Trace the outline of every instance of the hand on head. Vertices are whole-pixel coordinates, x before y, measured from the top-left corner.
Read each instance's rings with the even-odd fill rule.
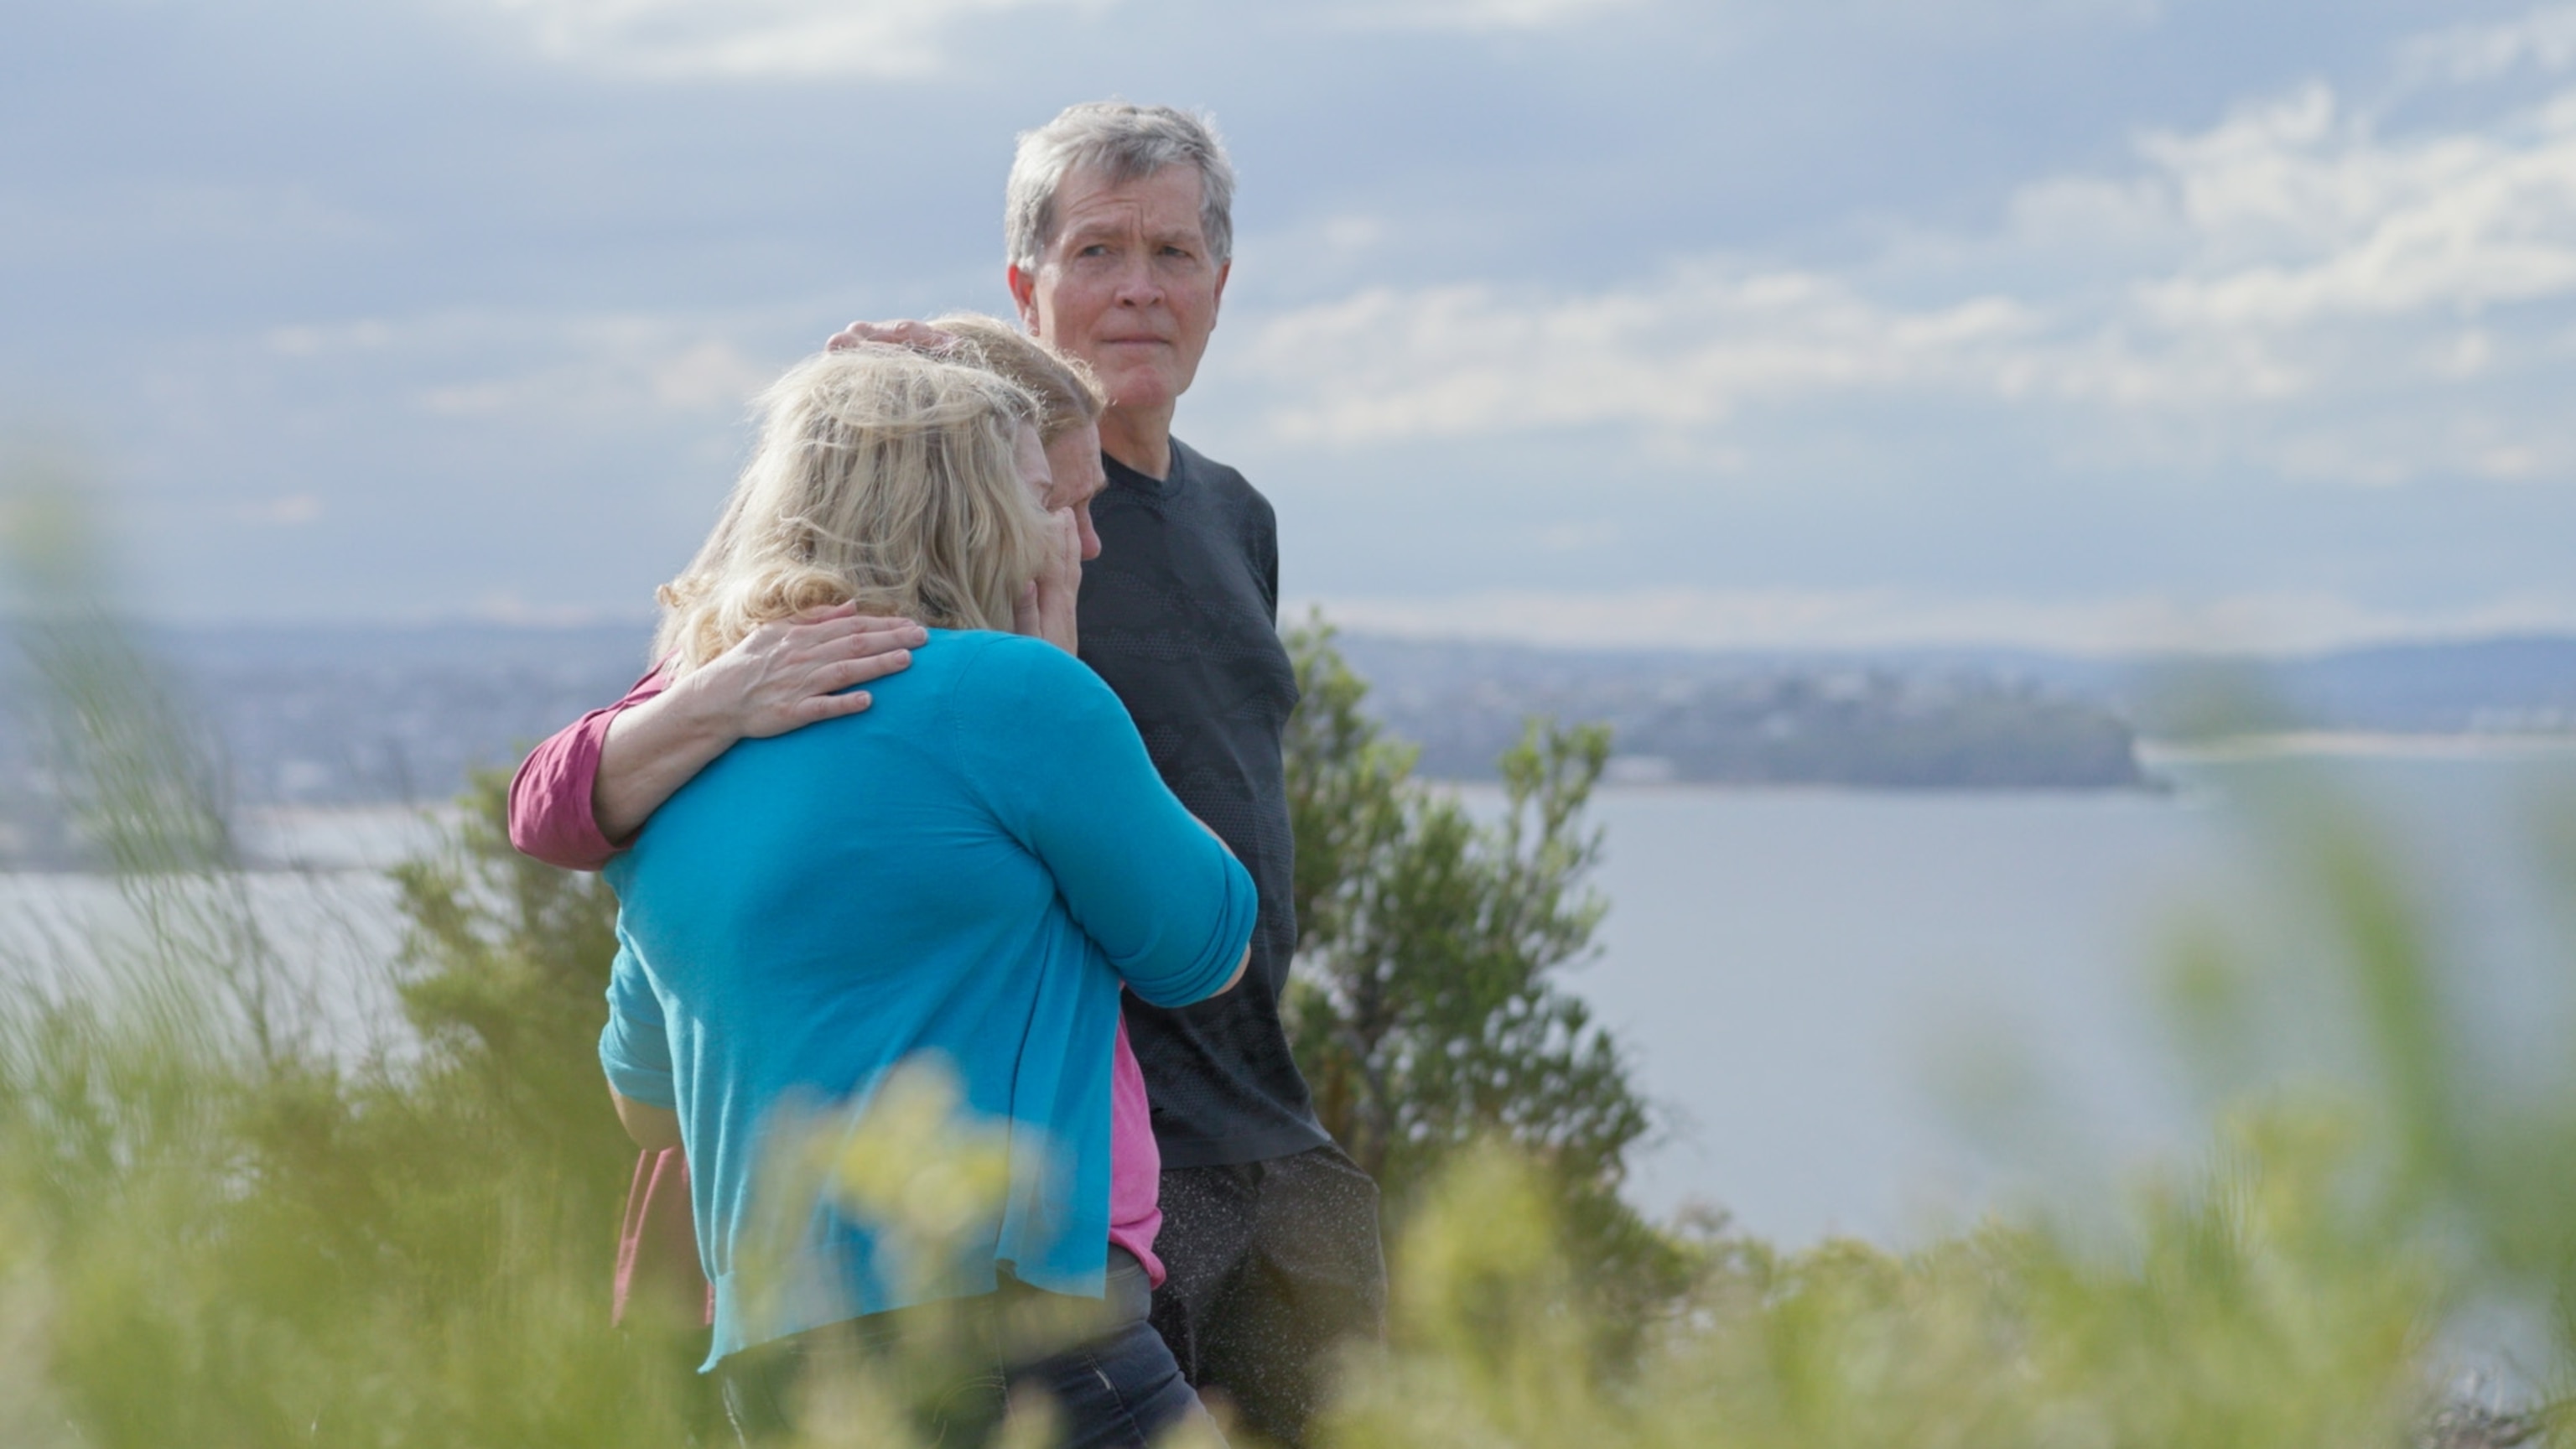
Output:
[[[855,321],[828,339],[825,345],[825,351],[842,351],[868,342],[902,346],[926,352],[939,352],[951,346],[957,341],[954,336],[919,320],[904,319],[890,322]]]

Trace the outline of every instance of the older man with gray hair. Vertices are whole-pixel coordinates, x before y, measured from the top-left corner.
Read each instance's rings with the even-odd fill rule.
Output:
[[[1293,669],[1277,633],[1277,533],[1271,505],[1237,473],[1172,437],[1175,404],[1192,383],[1214,327],[1231,266],[1233,166],[1206,119],[1166,107],[1103,102],[1075,105],[1021,139],[1006,193],[1007,284],[1030,333],[1093,367],[1110,399],[1099,426],[1107,484],[1091,504],[1099,551],[1085,566],[1078,602],[1079,652],[1126,703],[1164,780],[1249,868],[1260,897],[1250,967],[1236,992],[1194,1007],[1166,1010],[1128,999],[1128,1029],[1146,1081],[1162,1166],[1163,1228],[1155,1244],[1168,1272],[1152,1316],[1191,1382],[1232,1402],[1245,1428],[1285,1444],[1301,1443],[1335,1344],[1380,1331],[1385,1293],[1374,1185],[1321,1128],[1288,1046],[1279,1008],[1298,934],[1291,899],[1293,844],[1282,759],[1283,730],[1297,699]]]

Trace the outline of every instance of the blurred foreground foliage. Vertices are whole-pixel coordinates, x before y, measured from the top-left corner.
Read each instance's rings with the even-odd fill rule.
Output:
[[[521,870],[488,846],[500,781],[485,780],[457,851],[401,871],[397,900],[411,927],[403,960],[388,964],[412,1029],[406,1041],[359,1050],[320,1039],[295,946],[261,930],[213,801],[167,772],[139,793],[168,816],[152,827],[162,840],[199,843],[135,868],[127,819],[90,809],[79,824],[103,844],[140,935],[103,933],[50,984],[16,983],[0,1009],[0,1317],[17,1348],[0,1365],[0,1443],[15,1445],[442,1445],[684,1443],[707,1419],[685,1344],[611,1332],[604,1313],[605,1269],[632,1156],[599,1088],[593,1059],[608,952],[592,883]],[[75,631],[21,637],[46,683],[133,694],[147,675],[106,682],[82,676],[141,662],[129,652],[92,648],[113,631],[95,619]],[[130,756],[92,754],[69,763],[122,770]]]
[[[2320,810],[2286,842],[2340,935],[2338,1000],[2300,1004],[2345,1022],[2361,1090],[2308,1096],[2268,1090],[2229,1109],[2208,1164],[2139,1186],[2103,1233],[2007,1220],[1903,1254],[1845,1241],[1785,1255],[1743,1238],[1657,1231],[1618,1205],[1619,1170],[1645,1122],[1611,1047],[1547,979],[1587,945],[1594,912],[1577,879],[1593,845],[1574,824],[1602,757],[1594,736],[1539,734],[1516,759],[1508,825],[1479,825],[1404,787],[1404,758],[1358,717],[1356,684],[1313,646],[1300,653],[1327,770],[1300,777],[1300,832],[1335,831],[1298,884],[1310,951],[1300,1037],[1328,1110],[1390,1180],[1401,1214],[1392,1344],[1354,1352],[1324,1442],[1360,1449],[1447,1445],[1834,1446],[2399,1446],[2427,1435],[2444,1326],[2498,1298],[2535,1311],[2538,1388],[2567,1383],[2576,1221],[2563,1205],[2576,1157],[2576,1088],[2481,1073],[2380,837]],[[186,719],[105,614],[75,612],[26,623],[19,644],[53,703],[85,818],[146,933],[99,941],[97,970],[16,980],[0,999],[0,1443],[12,1446],[577,1445],[706,1443],[712,1425],[685,1338],[613,1333],[604,1315],[611,1242],[630,1158],[592,1065],[610,907],[597,886],[519,863],[499,840],[499,780],[480,781],[453,850],[397,877],[411,944],[393,969],[410,1032],[360,1054],[318,1039],[293,944],[260,931],[203,757],[131,724]],[[2180,996],[2207,1037],[2265,1041],[2264,965],[2203,939],[2179,965]],[[821,1443],[904,1442],[862,1384]],[[2460,1445],[2567,1436],[2546,1416],[2469,1424]],[[1654,1293],[1603,1294],[1605,1280],[1652,1282]],[[844,1163],[859,1194],[881,1164]]]
[[[272,935],[232,838],[218,760],[161,668],[91,589],[99,570],[67,484],[40,478],[0,499],[22,708],[42,725],[71,822],[109,871],[122,907],[60,960],[13,960],[0,1005],[0,1444],[15,1446],[551,1445],[682,1444],[709,1422],[684,1341],[611,1331],[604,1312],[605,1274],[632,1155],[600,1089],[594,1051],[610,954],[604,889],[517,861],[498,837],[501,779],[478,780],[453,847],[399,872],[393,894],[408,928],[400,959],[379,963],[408,1017],[367,1042],[329,1041],[321,994],[380,984],[317,979],[307,943]]]
[[[2461,978],[2432,945],[2413,873],[2351,801],[2314,791],[2273,802],[2273,862],[2287,869],[2279,917],[2312,925],[2327,971],[2322,978],[2260,959],[2205,924],[2179,938],[2166,979],[2189,1070],[2220,1105],[2205,1161],[2160,1171],[2079,1213],[2010,1215],[1906,1253],[1842,1239],[1787,1256],[1740,1236],[1675,1241],[1690,1258],[1689,1286],[1642,1325],[1604,1323],[1580,1229],[1569,1230],[1548,1162],[1482,1142],[1428,1185],[1399,1260],[1390,1351],[1354,1357],[1330,1438],[1347,1449],[1522,1443],[1825,1449],[1841,1446],[2420,1446],[2461,1449],[2576,1441],[2576,1213],[2576,1062],[2517,1077],[2487,1060],[2447,989]],[[2309,1079],[2272,1043],[2301,1034],[2342,1070]],[[2498,1403],[2462,1370],[2511,1373],[2520,1403]],[[1636,1345],[1617,1365],[1588,1353],[1607,1333]],[[2556,864],[2576,866],[2563,830]]]

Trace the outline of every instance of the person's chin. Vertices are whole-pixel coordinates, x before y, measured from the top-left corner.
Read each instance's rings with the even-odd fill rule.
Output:
[[[1185,383],[1173,377],[1168,367],[1155,365],[1139,365],[1123,368],[1102,368],[1102,380],[1110,396],[1122,407],[1154,407],[1168,405],[1176,399]]]

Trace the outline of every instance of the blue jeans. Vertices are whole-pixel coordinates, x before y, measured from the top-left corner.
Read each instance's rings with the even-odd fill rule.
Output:
[[[1182,1422],[1206,1421],[1207,1413],[1163,1340],[1148,1321],[1153,1286],[1144,1270],[1126,1250],[1112,1247],[1107,1293],[1110,1327],[1085,1343],[1013,1371],[1010,1382],[1045,1392],[1061,1410],[1065,1449],[1142,1449]]]
[[[1206,1412],[1163,1341],[1148,1323],[1151,1282],[1133,1256],[1113,1246],[1107,1276],[1105,1329],[1075,1347],[1032,1361],[1006,1363],[994,1339],[985,1339],[985,1352],[933,1383],[901,1385],[907,1398],[920,1407],[917,1428],[942,1449],[965,1449],[985,1443],[1002,1424],[1014,1392],[1038,1392],[1053,1400],[1059,1415],[1061,1449],[1142,1449],[1180,1423],[1206,1420]],[[745,1446],[781,1439],[792,1429],[798,1384],[809,1372],[849,1371],[862,1361],[895,1368],[901,1361],[887,1351],[908,1331],[917,1331],[916,1310],[901,1310],[800,1333],[730,1355],[717,1369],[728,1414]],[[987,1300],[997,1310],[1006,1298],[1036,1291],[1012,1284]]]

